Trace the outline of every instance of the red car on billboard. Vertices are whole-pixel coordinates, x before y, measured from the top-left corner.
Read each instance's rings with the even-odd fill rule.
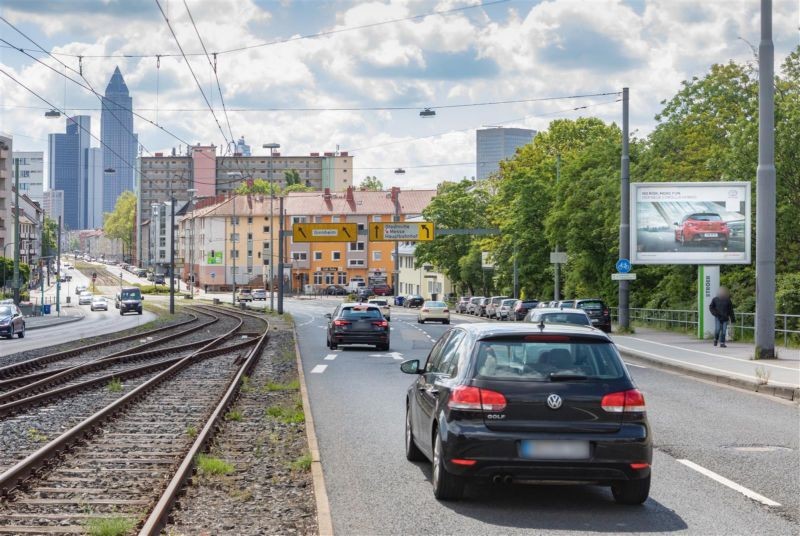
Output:
[[[730,230],[726,222],[724,222],[719,214],[715,213],[693,213],[685,216],[680,223],[675,222],[675,241],[684,244],[688,242],[718,242],[725,246],[727,245],[730,234]]]

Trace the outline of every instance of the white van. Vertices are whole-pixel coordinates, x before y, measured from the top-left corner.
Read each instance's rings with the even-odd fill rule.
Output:
[[[361,288],[365,287],[366,283],[362,277],[355,277],[351,278],[347,287],[347,291],[356,292]]]

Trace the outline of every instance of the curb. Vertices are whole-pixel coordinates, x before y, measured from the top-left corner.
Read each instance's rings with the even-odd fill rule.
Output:
[[[310,454],[312,459],[311,468],[317,512],[318,532],[320,536],[333,536],[334,532],[331,514],[317,440],[305,378],[298,341],[296,326],[292,326],[300,388],[304,411],[307,439]]]
[[[688,376],[717,383],[776,397],[791,401],[800,401],[800,388],[784,387],[765,384],[759,384],[755,382],[723,375],[702,371],[688,367],[670,363],[633,351],[617,348],[621,355],[648,363],[660,369],[676,372]]]
[[[59,321],[54,323],[35,326],[26,326],[26,331],[35,330],[53,327],[78,321],[82,320],[86,317],[82,314],[78,316],[63,317],[63,319],[59,318]]]

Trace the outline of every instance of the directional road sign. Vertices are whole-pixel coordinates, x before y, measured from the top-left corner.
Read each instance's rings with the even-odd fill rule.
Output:
[[[611,275],[611,279],[617,281],[621,281],[625,280],[629,281],[632,280],[636,280],[636,274],[634,273],[614,273],[612,274]]]
[[[626,273],[630,272],[631,268],[631,264],[629,260],[623,258],[618,260],[616,264],[616,268],[619,273]]]
[[[292,227],[292,237],[294,242],[353,242],[357,241],[357,235],[358,231],[356,223],[295,223]]]
[[[431,222],[378,222],[369,224],[369,241],[430,241],[434,239],[434,224]]]

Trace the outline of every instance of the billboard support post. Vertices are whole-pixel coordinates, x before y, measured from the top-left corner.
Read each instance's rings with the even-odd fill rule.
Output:
[[[772,37],[772,0],[761,0],[761,38],[759,46],[759,159],[757,171],[756,222],[756,286],[755,337],[756,359],[775,357],[775,258],[776,222],[775,218],[776,200],[776,173],[774,157],[774,47]]]
[[[630,161],[629,154],[629,88],[625,87],[623,91],[622,104],[622,140],[621,163],[621,194],[620,198],[621,204],[619,240],[619,259],[630,259],[630,182],[629,165]],[[621,280],[619,284],[618,296],[619,326],[624,329],[629,329],[629,281]]]
[[[719,289],[720,283],[720,267],[717,265],[713,266],[701,265],[698,268],[698,323],[697,338],[702,339],[713,337],[715,326],[715,320],[709,309],[711,301],[716,295]]]

